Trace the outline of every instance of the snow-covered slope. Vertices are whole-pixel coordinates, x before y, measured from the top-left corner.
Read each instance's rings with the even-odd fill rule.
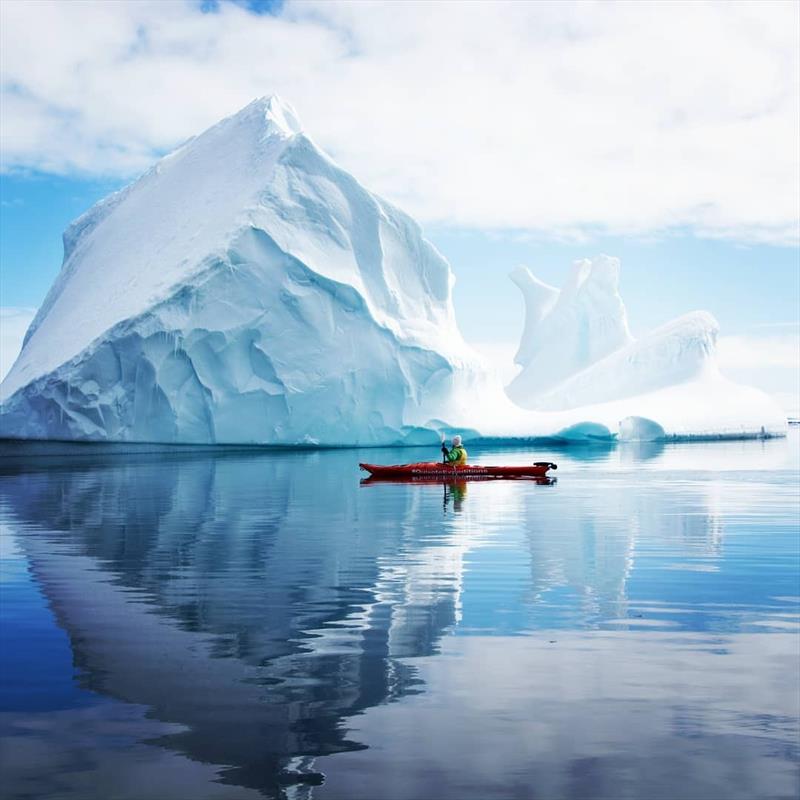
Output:
[[[707,312],[697,311],[683,316],[618,349],[562,382],[551,391],[538,396],[537,408],[548,410],[572,408],[635,396],[692,380],[702,380],[719,373],[714,359],[719,326],[714,317]]]
[[[261,98],[181,147],[131,185],[103,201],[73,223],[64,235],[64,266],[26,336],[22,352],[0,388],[0,437],[197,443],[322,444],[382,444],[438,441],[438,430],[461,429],[466,438],[560,436],[564,438],[735,435],[782,432],[783,420],[764,395],[722,381],[712,364],[714,322],[699,314],[633,344],[618,289],[619,262],[607,257],[578,262],[560,293],[521,269],[512,276],[525,294],[528,318],[517,360],[523,367],[507,397],[499,380],[474,357],[459,333],[452,304],[453,272],[411,218],[370,192],[322,153],[305,133],[290,106],[276,98]]]

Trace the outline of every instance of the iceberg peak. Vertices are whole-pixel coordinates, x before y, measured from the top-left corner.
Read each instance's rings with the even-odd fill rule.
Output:
[[[277,128],[279,132],[288,138],[303,132],[303,127],[298,115],[294,108],[277,94],[263,96],[256,99],[238,113],[234,115],[232,119],[247,118],[254,118],[264,122],[267,128]]]
[[[276,94],[258,97],[235,113],[214,124],[198,137],[191,138],[184,147],[201,138],[222,136],[229,138],[237,135],[236,131],[246,131],[248,136],[264,139],[276,136],[285,141],[305,132],[296,110],[286,101]],[[179,149],[166,157],[170,158],[184,149]]]

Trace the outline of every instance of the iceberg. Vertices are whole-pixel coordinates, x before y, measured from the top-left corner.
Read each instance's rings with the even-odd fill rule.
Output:
[[[535,278],[527,268],[521,267],[511,273],[511,278],[521,290],[525,300],[526,314],[525,329],[515,360],[523,369],[507,388],[510,398],[526,406],[531,398],[548,391],[570,376],[632,341],[624,304],[618,290],[620,266],[618,259],[602,256],[594,260],[584,259],[575,262],[565,285],[560,292]]]
[[[411,218],[371,193],[327,158],[303,132],[291,107],[276,98],[262,98],[178,149],[129,187],[99,203],[64,233],[64,267],[26,335],[22,352],[3,383],[2,434],[34,438],[207,443],[378,443],[402,439],[413,427],[419,405],[441,406],[467,349],[457,328],[451,297],[452,271]]]
[[[563,381],[554,389],[537,397],[536,406],[545,409],[570,408],[643,394],[677,384],[719,376],[715,355],[719,325],[709,312],[697,311],[683,316],[660,327],[638,340],[619,348]]]
[[[527,301],[525,329],[516,360],[523,369],[507,390],[461,337],[452,300],[453,272],[411,217],[372,193],[330,159],[304,131],[293,108],[278,97],[260,98],[169,154],[134,183],[97,204],[66,229],[62,269],[27,332],[20,354],[0,387],[0,434],[3,438],[119,442],[336,446],[432,443],[444,431],[461,429],[466,439],[558,437],[568,439],[781,434],[785,421],[766,395],[727,382],[712,365],[716,323],[701,312],[634,342],[618,290],[619,262],[607,256],[577,262],[560,292],[521,268],[512,275]]]
[[[510,276],[523,292],[526,308],[526,323],[516,360],[523,368],[508,387],[508,395],[521,406],[544,414],[553,421],[578,415],[586,420],[567,433],[586,432],[593,425],[606,427],[612,436],[625,440],[650,440],[783,435],[787,421],[775,402],[764,393],[735,383],[722,376],[715,356],[720,325],[708,311],[690,312],[634,340],[628,327],[626,310],[618,289],[620,264],[617,259],[601,256],[593,260],[585,259],[576,262],[564,288],[559,291],[542,283],[525,268],[516,269]]]

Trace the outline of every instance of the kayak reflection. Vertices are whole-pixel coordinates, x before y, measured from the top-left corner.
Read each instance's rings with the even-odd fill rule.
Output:
[[[544,476],[526,477],[528,476],[499,478],[491,476],[459,476],[459,480],[445,479],[438,477],[419,475],[397,476],[383,476],[373,475],[360,480],[361,486],[368,486],[380,484],[416,484],[454,486],[475,482],[492,483],[500,481],[512,481],[516,483],[531,483],[539,485],[553,485],[557,483],[558,478]]]
[[[360,480],[361,486],[370,486],[380,484],[406,484],[441,485],[443,489],[443,509],[445,513],[452,501],[452,508],[455,513],[460,513],[468,492],[468,484],[475,481],[488,482],[496,482],[498,478],[482,476],[472,476],[455,480],[445,480],[428,476],[373,476]],[[519,477],[515,478],[505,478],[517,482],[524,482],[547,486],[554,485],[558,479],[554,477]]]
[[[459,481],[444,485],[443,509],[446,514],[449,500],[452,499],[453,503],[453,509],[455,513],[461,513],[463,502],[466,498],[467,492],[467,481]]]

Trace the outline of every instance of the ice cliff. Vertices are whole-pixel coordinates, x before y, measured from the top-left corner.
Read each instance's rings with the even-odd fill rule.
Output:
[[[368,191],[320,150],[304,132],[291,106],[274,97],[259,99],[165,157],[135,183],[97,204],[64,232],[64,266],[25,337],[22,351],[0,388],[0,436],[16,438],[154,442],[348,445],[430,441],[443,428],[463,428],[468,437],[604,436],[740,434],[781,431],[781,415],[762,394],[728,384],[709,366],[715,334],[714,322],[699,314],[634,343],[618,290],[618,262],[608,258],[578,262],[561,292],[540,282],[524,269],[512,276],[525,294],[528,319],[517,359],[523,369],[505,394],[498,380],[473,355],[458,331],[451,296],[453,277],[449,266],[407,215]],[[700,409],[676,418],[674,401],[660,402],[680,385],[679,396],[692,398],[699,381],[715,386],[726,396],[727,417],[701,399]]]

